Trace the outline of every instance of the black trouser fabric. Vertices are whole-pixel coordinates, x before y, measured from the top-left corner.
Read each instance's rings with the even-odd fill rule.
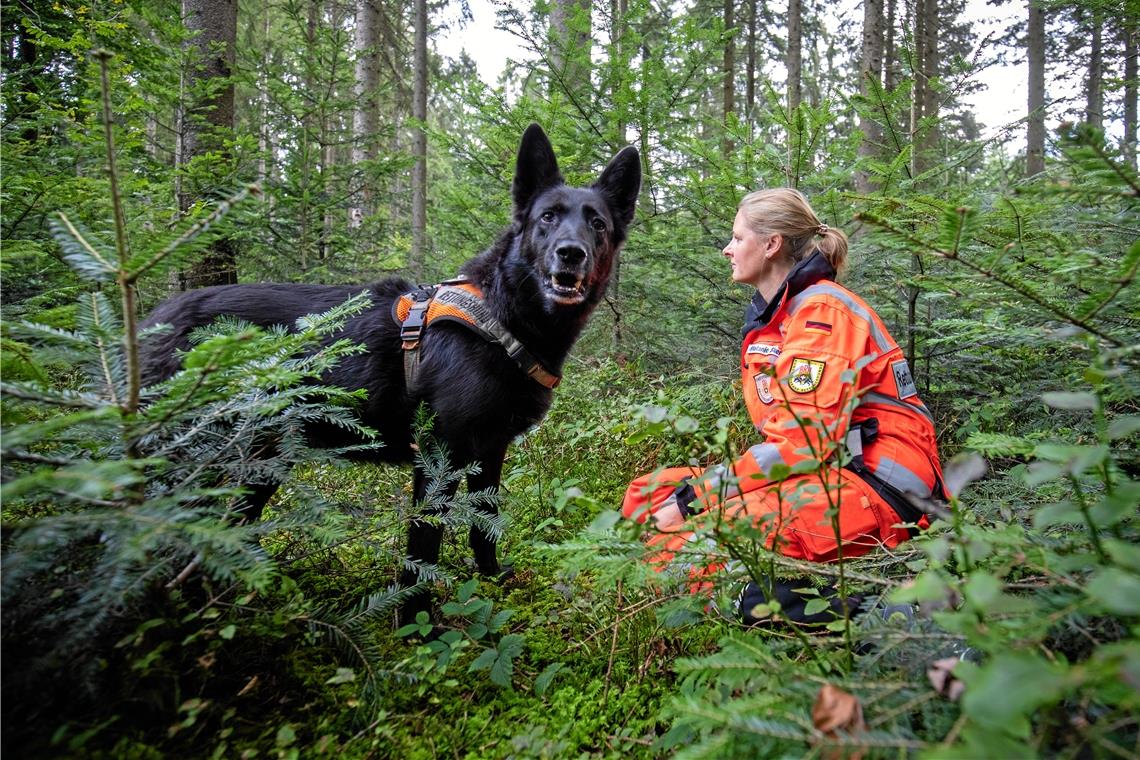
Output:
[[[780,605],[780,617],[797,624],[820,625],[851,615],[862,603],[862,595],[848,595],[845,607],[835,587],[830,585],[814,586],[807,577],[790,579],[780,578],[767,579],[764,584],[749,582],[740,594],[738,610],[742,623],[747,626],[773,622],[769,616],[758,618],[751,614],[755,607],[769,602],[768,590],[772,591],[774,598]],[[811,615],[806,614],[806,606],[812,599],[822,598],[828,601],[828,608]],[[814,588],[819,594],[802,593],[797,589]]]

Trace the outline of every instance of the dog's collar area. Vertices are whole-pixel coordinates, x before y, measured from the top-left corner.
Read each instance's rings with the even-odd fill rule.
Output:
[[[402,295],[394,302],[392,316],[400,326],[400,336],[405,359],[405,376],[407,387],[412,387],[419,360],[419,344],[424,331],[434,322],[443,320],[458,323],[472,330],[489,342],[501,345],[512,360],[531,378],[545,387],[554,389],[562,379],[550,371],[492,315],[484,300],[480,288],[463,276],[431,286],[422,287]]]

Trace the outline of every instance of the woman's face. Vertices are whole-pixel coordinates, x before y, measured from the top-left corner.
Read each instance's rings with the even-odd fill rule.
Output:
[[[736,282],[750,285],[759,288],[761,284],[770,274],[772,258],[769,254],[773,236],[754,232],[748,225],[742,211],[737,211],[732,230],[732,237],[721,253],[732,263],[732,279]]]

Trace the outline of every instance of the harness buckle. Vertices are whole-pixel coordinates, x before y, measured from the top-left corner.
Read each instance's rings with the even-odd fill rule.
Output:
[[[424,328],[426,315],[434,294],[434,289],[430,291],[423,290],[414,292],[411,296],[413,300],[407,317],[401,325],[400,334],[404,349],[414,348],[418,343]]]

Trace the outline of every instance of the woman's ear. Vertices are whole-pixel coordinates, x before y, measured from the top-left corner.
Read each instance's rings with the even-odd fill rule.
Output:
[[[783,236],[779,233],[774,233],[769,236],[764,253],[765,259],[773,259],[779,254],[783,246]]]

